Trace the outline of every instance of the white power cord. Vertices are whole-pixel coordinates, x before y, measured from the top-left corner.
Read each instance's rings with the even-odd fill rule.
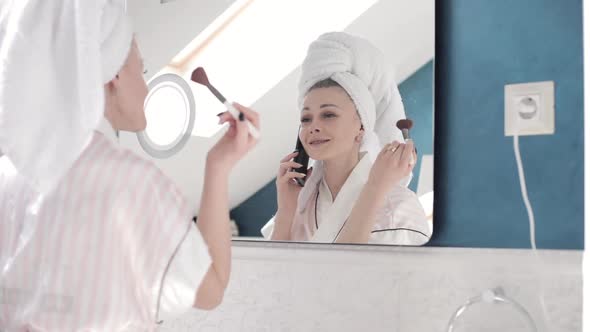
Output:
[[[520,186],[523,200],[527,211],[529,222],[530,238],[531,247],[534,251],[538,248],[536,246],[535,227],[535,221],[533,209],[532,209],[528,195],[525,176],[522,161],[519,145],[519,136],[513,135],[513,141],[514,151],[517,164],[519,178],[520,182]]]
[[[537,264],[535,266],[537,269],[537,274],[541,279],[543,275],[542,267],[544,266],[541,256],[539,257],[536,244],[535,221],[534,213],[529,199],[524,170],[519,144],[518,131],[513,137],[513,143],[514,151],[518,172],[522,197],[526,208],[529,222],[530,242]],[[544,293],[543,280],[539,280],[540,284],[539,299],[542,311],[544,323],[543,325],[547,327],[548,317],[544,297]],[[517,128],[520,128],[520,117],[517,117]]]

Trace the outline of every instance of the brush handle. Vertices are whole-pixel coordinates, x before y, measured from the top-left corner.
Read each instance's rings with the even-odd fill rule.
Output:
[[[405,128],[403,129],[401,129],[401,131],[405,141],[408,141],[406,140],[410,139],[409,130]]]
[[[411,139],[409,133],[409,129],[405,128],[403,129],[401,129],[402,134],[406,143]],[[413,166],[416,162],[416,161],[412,155],[410,162]]]
[[[225,103],[227,101],[226,99],[214,86],[207,82],[206,86],[207,86],[210,91],[221,103]]]
[[[234,118],[235,120],[239,121],[239,116],[240,112],[229,102],[227,100],[222,104],[224,104],[230,113]],[[260,134],[256,127],[248,120],[246,118],[246,122],[250,134],[253,138],[258,139],[260,136]]]
[[[402,131],[407,132],[404,136],[406,144],[409,140],[411,140],[408,129],[405,129]],[[416,161],[413,155],[412,156],[410,162],[412,165],[416,164]],[[416,148],[415,150],[416,154],[417,154]]]

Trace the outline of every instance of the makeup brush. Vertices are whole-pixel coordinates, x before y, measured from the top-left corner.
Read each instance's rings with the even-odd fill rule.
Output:
[[[239,120],[240,115],[243,116],[240,111],[239,111],[210,83],[206,73],[203,67],[198,67],[192,72],[191,76],[191,80],[202,85],[206,86],[221,103],[224,104],[234,119]],[[261,136],[259,132],[250,121],[246,120],[250,135],[257,139]]]
[[[409,131],[413,126],[413,121],[410,119],[400,119],[396,124],[397,128],[401,130],[403,136],[406,141],[410,139],[410,135]]]
[[[400,119],[396,124],[397,128],[401,130],[405,141],[407,142],[410,138],[410,130],[413,126],[413,121],[410,119]],[[412,158],[410,162],[413,166],[415,163],[413,155]],[[415,146],[414,151],[417,155],[417,149]]]

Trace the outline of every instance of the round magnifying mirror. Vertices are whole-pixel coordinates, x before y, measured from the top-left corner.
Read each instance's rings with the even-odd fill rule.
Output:
[[[181,77],[172,73],[166,73],[155,78],[148,83],[149,92],[145,102],[144,107],[147,123],[146,129],[144,131],[137,133],[138,140],[143,149],[150,155],[157,158],[168,158],[175,154],[182,149],[189,139],[194,126],[195,116],[195,101],[190,87],[186,81]]]

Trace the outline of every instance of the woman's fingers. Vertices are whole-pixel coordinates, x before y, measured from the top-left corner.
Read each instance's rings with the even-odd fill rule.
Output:
[[[414,144],[410,139],[405,145],[405,146],[402,152],[401,151],[400,161],[402,165],[406,165],[413,164]]]
[[[401,155],[404,150],[405,144],[397,142],[393,142],[391,145],[390,149],[386,152],[385,157],[387,161],[390,165],[392,167],[396,167],[399,163],[401,156]]]
[[[293,171],[288,171],[283,175],[278,178],[278,181],[281,182],[286,183],[296,178],[303,178],[307,175],[306,174],[300,173]]]
[[[248,120],[258,129],[260,129],[260,118],[259,114],[251,109],[240,104],[234,101],[233,105],[236,109],[244,114],[246,120]]]
[[[291,169],[296,169],[301,167],[304,166],[300,164],[293,161],[285,161],[287,162],[282,162],[279,167],[279,176],[282,176]]]
[[[289,161],[298,155],[298,153],[300,152],[296,151],[290,154],[285,157],[280,161],[281,163]]]
[[[387,152],[391,155],[393,155],[401,148],[403,148],[403,144],[399,142],[396,141],[391,143],[389,148]]]
[[[281,163],[280,167],[281,169],[285,169],[298,168],[303,167],[303,165],[295,162],[293,161],[289,161]]]
[[[286,173],[285,176],[291,178],[303,178],[307,175],[303,173],[299,173],[294,171],[290,171]]]
[[[226,122],[231,121],[235,122],[235,120],[233,117],[228,111],[220,113],[217,115],[219,119],[219,124],[222,124]]]

